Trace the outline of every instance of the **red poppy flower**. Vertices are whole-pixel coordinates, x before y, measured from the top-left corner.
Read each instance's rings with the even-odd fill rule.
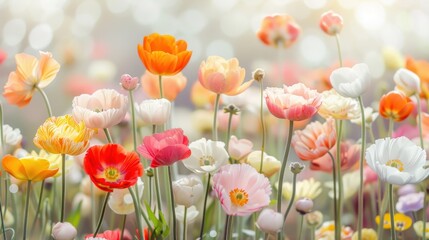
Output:
[[[138,151],[142,156],[151,160],[151,167],[154,168],[160,166],[167,166],[171,165],[177,161],[185,159],[189,157],[192,151],[188,148],[189,142],[188,138],[183,133],[183,129],[178,128],[165,131],[161,133],[150,135],[152,136],[147,136],[143,139],[143,143],[138,147]]]
[[[99,188],[110,193],[115,189],[121,189],[128,188],[136,184],[138,177],[143,174],[143,167],[136,152],[127,152],[120,144],[107,144],[102,146],[94,146],[88,149],[84,159],[84,167],[85,171],[90,177],[93,183]]]
[[[106,230],[105,232],[97,234],[96,239],[100,239],[115,240],[120,240],[121,238],[121,230],[119,229],[115,229],[117,230]],[[131,234],[127,231],[129,230],[125,230],[123,238],[125,240],[131,240],[132,238]],[[89,234],[85,236],[85,240],[86,239],[92,238],[93,234]]]

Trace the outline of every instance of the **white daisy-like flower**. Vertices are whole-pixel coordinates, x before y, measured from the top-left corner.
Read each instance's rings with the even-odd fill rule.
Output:
[[[425,169],[426,161],[426,152],[406,137],[393,138],[395,139],[388,138],[376,140],[374,144],[369,147],[366,151],[366,161],[369,167],[374,171],[375,171],[380,179],[391,184],[402,185],[410,183],[418,183],[424,180],[429,174],[429,169]]]
[[[229,156],[225,148],[225,143],[218,141],[207,140],[203,138],[193,142],[189,146],[192,152],[190,157],[182,161],[186,168],[187,168],[195,173],[212,173],[218,170],[219,168],[227,163]]]

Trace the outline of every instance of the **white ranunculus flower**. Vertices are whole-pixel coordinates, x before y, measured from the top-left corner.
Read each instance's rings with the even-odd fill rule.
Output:
[[[376,140],[374,144],[369,147],[366,151],[366,161],[369,167],[377,174],[380,179],[391,184],[402,185],[410,183],[418,183],[424,180],[429,174],[429,169],[425,169],[426,161],[426,152],[406,137],[393,138],[395,139],[388,138]]]
[[[187,213],[186,220],[187,224],[189,224],[193,222],[197,217],[199,213],[195,206],[189,206],[191,207],[187,208]],[[184,214],[185,206],[181,205],[179,205],[175,208],[176,218],[177,220],[183,223],[184,218]]]
[[[399,69],[398,69],[394,75],[394,81],[396,85],[396,89],[401,92],[405,94],[407,96],[411,96],[415,94],[420,92],[420,79],[418,75],[417,75],[413,72],[407,69],[401,68]]]
[[[227,152],[225,149],[225,143],[218,141],[207,140],[203,138],[193,142],[189,146],[192,152],[190,157],[182,161],[186,168],[196,173],[212,173],[218,170],[222,166],[227,163],[229,157]]]
[[[356,99],[345,97],[336,92],[335,89],[332,89],[327,91],[322,92],[322,103],[318,111],[319,115],[326,119],[330,117],[341,120],[349,119],[353,119],[360,116],[360,111],[359,104]]]
[[[22,136],[20,131],[18,128],[14,129],[10,126],[8,124],[4,124],[3,127],[3,136],[5,149],[5,153],[9,153],[14,150],[15,147],[18,147],[22,140]],[[0,154],[2,150],[0,148]]]
[[[365,119],[366,124],[365,122],[366,127],[370,127],[372,123],[376,120],[379,115],[380,114],[371,107],[367,107],[364,109]],[[361,114],[359,110],[357,117],[353,119],[350,120],[351,122],[355,124],[360,125],[362,124],[361,115]]]
[[[164,98],[159,99],[151,99],[142,101],[140,104],[135,104],[136,114],[146,123],[152,125],[161,125],[166,123],[170,117],[171,111],[171,102]]]
[[[185,207],[189,207],[196,204],[203,194],[204,190],[203,184],[202,183],[200,179],[196,176],[190,175],[192,176],[187,176],[176,181],[174,181],[172,186],[175,200],[175,203],[179,205],[184,205]]]
[[[132,197],[129,191],[129,189],[114,189],[112,193],[110,195],[108,202],[109,207],[117,214],[119,214],[126,215],[134,212],[134,205]],[[137,183],[138,189],[139,199],[141,198],[143,193],[144,185],[143,181],[139,178],[138,179]]]
[[[345,97],[356,98],[362,95],[371,85],[369,70],[368,66],[365,63],[355,64],[352,68],[346,67],[339,68],[334,70],[330,76],[330,81],[334,89],[341,95]]]

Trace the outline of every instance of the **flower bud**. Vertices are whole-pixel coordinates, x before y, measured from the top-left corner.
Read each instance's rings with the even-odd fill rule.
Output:
[[[342,16],[332,11],[328,11],[323,14],[322,15],[319,23],[320,27],[326,34],[331,35],[335,35],[340,33],[342,29],[343,25],[343,21]]]
[[[234,161],[241,162],[245,161],[245,159],[249,154],[252,150],[253,146],[253,144],[250,140],[244,139],[239,139],[238,140],[236,136],[231,136],[228,146],[228,152],[230,156]]]
[[[262,81],[265,75],[265,71],[262,69],[258,68],[251,74],[253,75],[253,79],[254,79],[259,82],[260,81]]]
[[[171,110],[171,103],[167,99],[161,98],[163,99],[157,99],[145,100],[140,104],[135,106],[137,115],[146,123],[152,125],[161,125],[165,124],[168,120],[170,116]]]
[[[149,177],[153,177],[154,176],[154,172],[153,168],[147,168],[145,171],[145,175]]]
[[[173,190],[175,201],[176,204],[180,205],[184,205],[185,207],[189,207],[196,204],[197,202],[203,194],[204,189],[203,185],[201,181],[198,177],[194,176],[191,175],[173,182]]]
[[[292,173],[297,174],[299,174],[305,167],[304,165],[298,162],[292,162],[290,165],[290,169]]]
[[[323,214],[319,211],[314,211],[309,213],[304,216],[305,220],[308,225],[316,227],[320,225],[323,221]]]
[[[281,230],[283,223],[283,218],[282,214],[271,209],[265,208],[267,209],[262,210],[257,220],[256,225],[261,231],[271,234],[275,234],[279,232]]]
[[[279,171],[281,166],[281,162],[274,157],[269,155],[264,152],[262,162],[263,160],[262,173],[268,178],[270,177]],[[247,157],[247,163],[257,170],[259,172],[261,164],[261,151],[252,151]]]
[[[123,74],[120,79],[120,85],[121,85],[123,89],[130,91],[131,91],[135,89],[139,86],[139,79],[136,77],[132,77],[128,74]]]
[[[296,201],[295,206],[296,211],[303,215],[304,215],[311,212],[314,205],[313,201],[312,200],[307,198],[303,198]]]
[[[420,92],[420,79],[418,75],[411,71],[403,68],[399,69],[398,69],[394,75],[394,81],[396,85],[396,89],[400,91],[406,95],[407,96],[411,96],[415,94]]]
[[[77,231],[75,227],[71,224],[68,222],[58,222],[53,226],[52,233],[52,237],[56,240],[72,240],[76,237],[77,233]]]
[[[194,222],[199,214],[199,212],[196,208],[195,206],[190,206],[192,207],[187,208],[186,220],[187,224]],[[184,219],[184,216],[185,206],[181,205],[179,205],[175,208],[176,218],[179,222],[183,223]]]

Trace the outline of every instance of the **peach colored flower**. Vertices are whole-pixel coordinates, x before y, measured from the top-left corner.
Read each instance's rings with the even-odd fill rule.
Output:
[[[128,100],[127,96],[123,95],[112,89],[99,89],[91,95],[83,94],[74,98],[72,105],[74,118],[78,121],[84,121],[87,127],[95,129],[101,128],[102,129],[111,127],[121,122],[124,118],[128,109]]]
[[[424,136],[428,136],[429,134],[429,114],[427,113],[423,113],[422,111],[422,127]]]
[[[427,61],[421,60],[417,60],[410,57],[409,56],[406,60],[405,64],[405,68],[415,73],[420,79],[421,94],[420,96],[428,100],[429,96],[429,71],[426,70],[429,69],[429,62]]]
[[[276,47],[282,47],[286,48],[291,46],[294,42],[295,43],[300,33],[300,28],[295,21],[293,17],[285,14],[279,15],[266,16],[263,20],[260,28],[257,34],[258,38],[266,45]]]
[[[186,86],[187,78],[180,72],[170,76],[163,76],[162,81],[163,93],[164,97],[170,101],[174,101],[177,97],[179,93],[183,91]],[[149,97],[154,98],[160,98],[159,80],[159,76],[153,74],[148,71],[141,77],[141,84],[144,91]]]
[[[209,107],[214,105],[216,97],[216,93],[210,91],[203,87],[199,81],[195,81],[191,89],[191,100],[194,105],[199,108]],[[223,102],[221,98],[219,105]]]
[[[302,83],[298,83],[291,86],[283,86],[283,88],[267,88],[264,92],[266,103],[269,110],[272,114],[278,118],[291,120],[292,121],[298,121],[307,119],[312,117],[318,110],[321,104],[321,96],[316,90],[312,90],[308,88]]]
[[[341,169],[346,170],[352,168],[359,159],[360,155],[360,144],[356,144],[350,141],[341,142]],[[328,154],[324,154],[326,155],[312,161],[311,160],[310,167],[311,170],[328,172],[332,172],[332,162],[331,158]],[[330,151],[334,157],[336,155],[336,144]]]
[[[227,60],[221,57],[217,56],[209,56],[206,61],[203,61],[200,66],[198,75],[199,77],[199,81],[203,87],[217,94],[236,95],[246,90],[253,83],[253,79],[243,84],[245,76],[245,69],[240,67],[238,59],[234,58]]]
[[[391,119],[397,122],[403,121],[410,115],[414,108],[414,105],[410,98],[404,95],[403,93],[395,91],[391,91],[381,97],[379,105],[379,112],[382,117]]]
[[[294,135],[292,139],[292,145],[298,157],[303,160],[314,160],[324,155],[335,145],[336,141],[336,137],[335,122],[333,118],[328,118],[324,124],[317,121],[313,122],[306,126],[305,130],[297,130]]]
[[[340,33],[343,27],[343,20],[342,16],[332,11],[329,11],[322,14],[321,17],[319,24],[321,29],[327,34],[330,35],[335,35]]]
[[[52,58],[52,54],[48,52],[40,52],[40,59],[38,60],[34,56],[23,53],[17,54],[15,56],[16,64],[17,66],[16,71],[10,73],[4,89],[3,95],[9,103],[21,107],[28,105],[32,98],[34,91],[38,88],[45,88],[53,81],[60,68],[60,64]]]

